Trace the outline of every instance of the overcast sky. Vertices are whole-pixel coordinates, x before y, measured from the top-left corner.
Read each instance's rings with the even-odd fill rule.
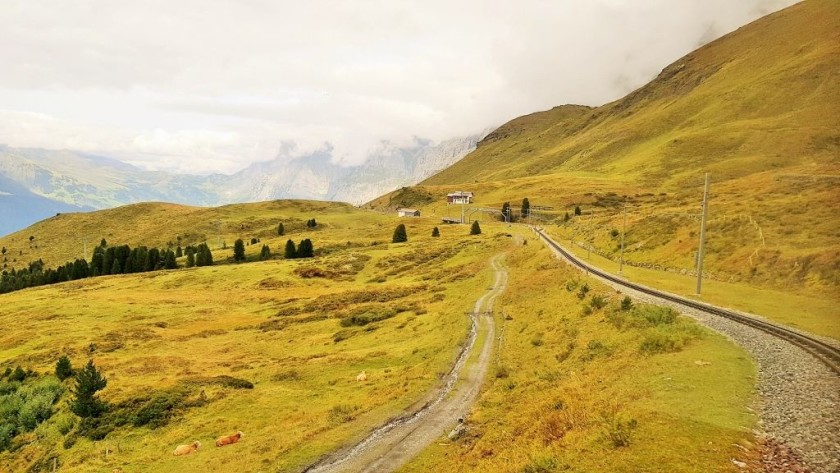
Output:
[[[704,43],[768,13],[795,3],[791,0],[549,0],[287,1],[257,0],[68,1],[0,0],[0,143],[21,147],[66,148],[110,155],[147,168],[197,173],[237,171],[252,162],[276,158],[281,149],[291,157],[331,145],[335,162],[358,163],[384,140],[399,144],[417,136],[438,140],[474,133],[520,115],[566,103],[598,105],[614,100],[652,79],[665,66]]]

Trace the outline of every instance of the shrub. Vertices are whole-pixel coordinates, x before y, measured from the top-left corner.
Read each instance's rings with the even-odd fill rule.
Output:
[[[620,309],[623,311],[628,311],[632,309],[633,308],[633,304],[631,298],[628,296],[626,296],[622,299]]]
[[[440,235],[440,233],[438,227],[434,227],[431,236],[434,237],[439,237]]]
[[[135,427],[148,426],[153,429],[166,425],[175,414],[176,410],[182,405],[187,393],[183,391],[171,391],[155,394],[149,401],[144,404],[135,412],[132,422]]]
[[[531,460],[531,462],[522,469],[522,473],[550,473],[556,471],[559,465],[556,459],[551,456],[537,456]]]
[[[590,306],[594,310],[599,310],[607,305],[607,298],[602,295],[594,295],[590,301]]]
[[[688,337],[684,334],[668,331],[657,330],[653,331],[649,331],[644,337],[639,349],[643,353],[649,355],[664,353],[675,352],[679,351],[690,341],[692,337]]]
[[[8,379],[11,381],[16,381],[21,382],[25,380],[26,376],[27,376],[25,371],[20,367],[22,366],[17,366],[13,372],[9,375]]]
[[[328,421],[333,425],[349,422],[355,419],[356,413],[360,408],[356,405],[339,404],[331,408],[328,413]]]
[[[583,300],[586,296],[590,289],[587,283],[585,283],[579,288],[579,292],[577,293],[577,297],[581,300]]]
[[[638,424],[636,420],[631,418],[626,420],[619,414],[613,413],[605,417],[606,427],[606,435],[614,448],[626,447],[630,445],[633,431],[637,428]]]

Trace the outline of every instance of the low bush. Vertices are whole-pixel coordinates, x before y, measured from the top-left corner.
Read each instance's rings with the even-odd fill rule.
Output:
[[[360,409],[360,407],[356,405],[340,404],[331,408],[328,412],[328,420],[331,424],[335,425],[349,422],[355,419],[357,413]]]

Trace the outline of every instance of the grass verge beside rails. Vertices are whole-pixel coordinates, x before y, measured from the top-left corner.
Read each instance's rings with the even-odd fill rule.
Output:
[[[624,296],[584,277],[557,260],[530,234],[527,244],[508,255],[509,285],[495,312],[499,347],[495,369],[468,420],[468,433],[460,440],[438,442],[400,471],[590,472],[595,471],[628,472],[714,472],[737,471],[729,459],[745,455],[735,444],[749,445],[753,440],[750,429],[757,419],[748,412],[756,376],[754,365],[745,352],[722,337],[669,310],[654,306],[622,303]]]
[[[813,296],[806,293],[788,292],[741,283],[734,283],[705,279],[702,283],[702,295],[696,295],[696,277],[661,271],[624,265],[623,276],[628,280],[682,296],[716,305],[763,316],[770,320],[788,325],[818,335],[840,340],[840,313],[837,309],[838,298]],[[565,248],[586,262],[600,269],[614,274],[618,273],[619,265],[615,262],[594,253],[590,254],[579,246],[571,244],[563,232],[552,226],[546,226],[546,232]]]

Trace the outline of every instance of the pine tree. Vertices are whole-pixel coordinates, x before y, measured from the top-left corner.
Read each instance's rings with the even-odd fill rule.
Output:
[[[297,250],[297,258],[309,258],[314,257],[314,250],[313,245],[310,239],[304,239],[299,243]]]
[[[62,381],[74,375],[70,359],[65,355],[58,359],[56,364],[55,375]]]
[[[574,213],[575,216],[580,216],[582,213],[581,209],[579,206],[575,206]]]
[[[119,260],[115,259],[114,259],[113,263],[110,269],[110,274],[116,275],[117,274],[122,274],[122,269],[120,265]]]
[[[270,258],[271,254],[269,246],[264,244],[262,247],[260,254],[260,260],[266,260]]]
[[[166,252],[166,255],[164,264],[164,268],[167,269],[177,269],[177,265],[175,253],[170,250]]]
[[[296,248],[292,240],[290,238],[285,245],[284,256],[285,259],[292,259],[297,258],[297,253]]]
[[[434,228],[431,235],[433,237],[439,237],[440,235],[440,233],[438,227],[434,227]]]
[[[179,258],[183,256],[182,246],[178,245],[175,253],[176,258]]]
[[[107,246],[107,242],[104,238],[102,238],[99,246],[102,248],[106,248]]]
[[[502,221],[510,221],[510,206],[509,202],[505,202],[502,207],[501,212],[502,213],[501,218]]]
[[[283,236],[285,232],[284,226],[283,223],[279,223],[278,225],[277,232],[278,236]]]
[[[530,203],[528,198],[524,198],[522,202],[521,211],[521,217],[524,219],[529,217],[530,211]]]
[[[407,236],[406,229],[404,224],[399,224],[395,229],[393,234],[392,243],[407,242]]]
[[[92,360],[89,360],[86,366],[76,374],[76,386],[72,391],[73,399],[71,399],[70,406],[72,412],[82,418],[89,417],[97,417],[107,410],[107,404],[96,397],[96,392],[106,388],[107,381],[96,368]]]
[[[187,247],[186,253],[187,257],[187,261],[186,266],[188,268],[194,267],[196,264],[195,254],[195,250],[191,247]]]
[[[568,222],[570,220],[570,216],[568,212],[565,212],[563,219],[564,222]]]
[[[233,256],[235,262],[245,261],[245,248],[244,243],[242,239],[237,239],[234,244],[234,252]]]
[[[474,220],[472,224],[470,232],[470,235],[477,235],[481,234],[481,229],[478,220]]]

